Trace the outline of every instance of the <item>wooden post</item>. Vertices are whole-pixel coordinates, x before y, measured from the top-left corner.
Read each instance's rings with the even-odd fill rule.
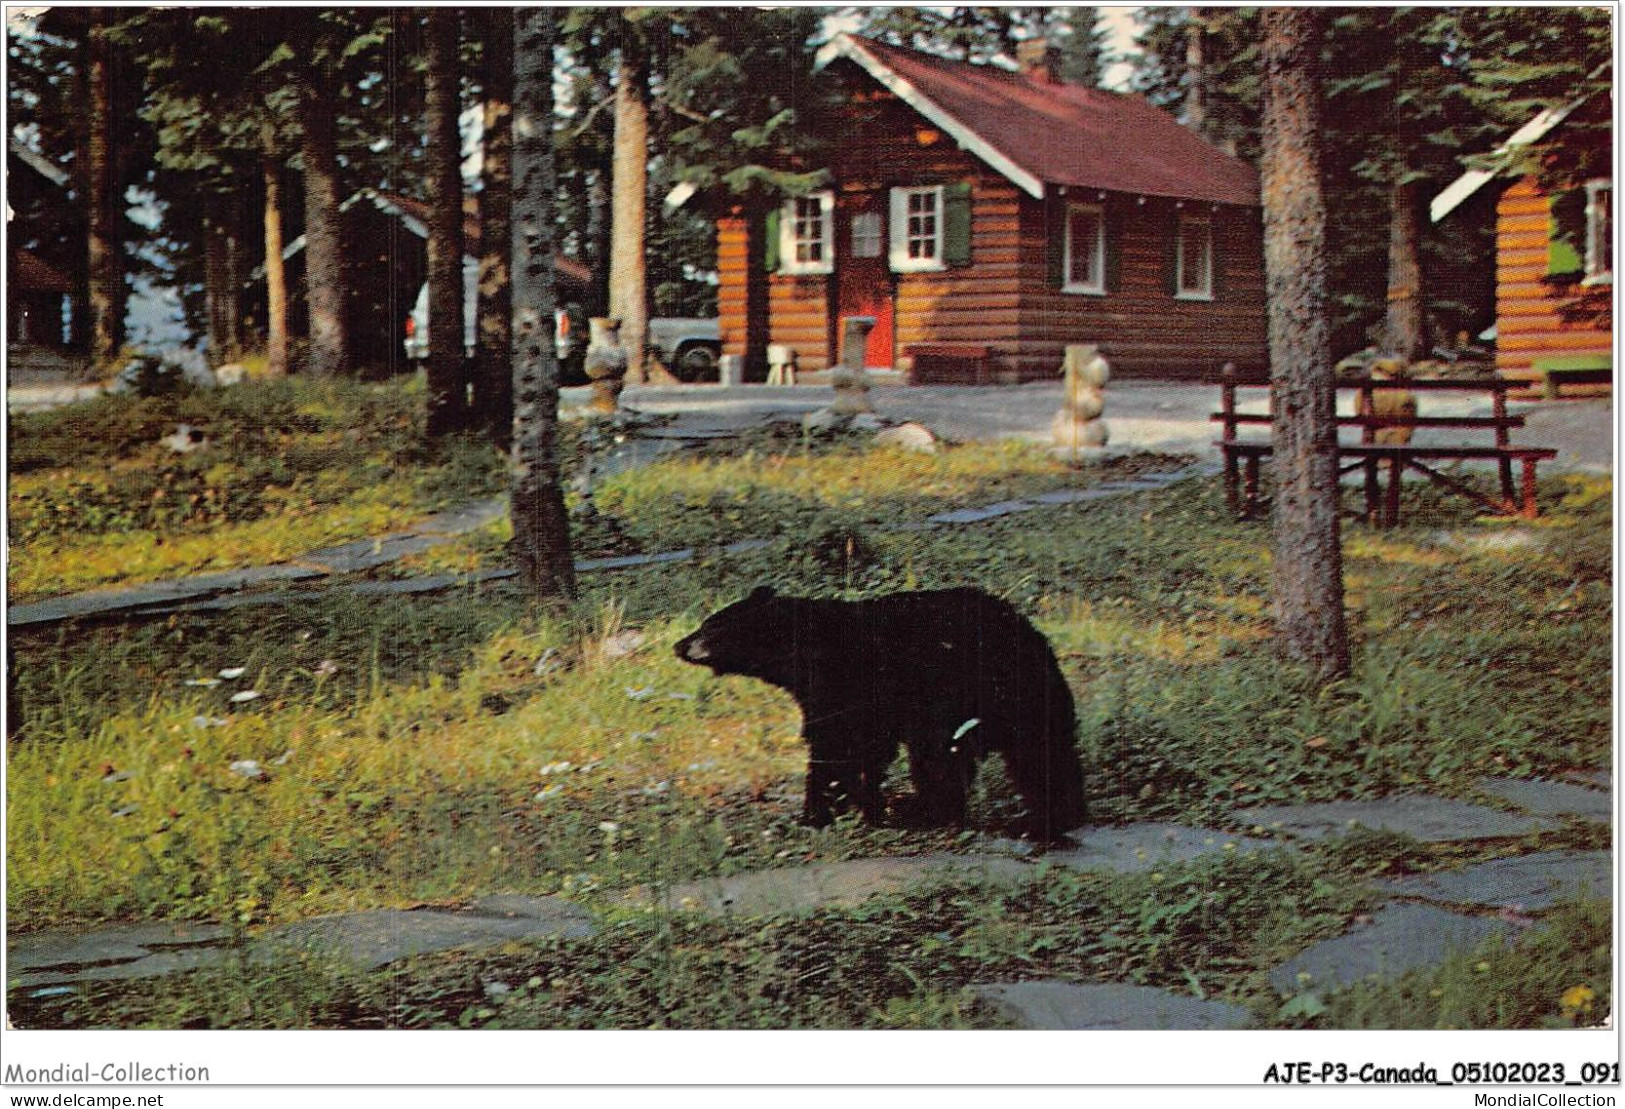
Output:
[[[1221,393],[1222,437],[1227,444],[1234,441],[1237,433],[1236,412],[1236,368],[1233,362],[1226,362],[1221,371]],[[1239,476],[1237,460],[1233,448],[1228,445],[1221,448],[1224,456],[1224,487],[1227,506],[1233,514],[1241,515],[1238,490]]]
[[[1521,459],[1522,497],[1521,515],[1527,519],[1535,519],[1538,515],[1536,478],[1537,459],[1531,456],[1526,456]],[[1510,467],[1510,461],[1503,461],[1503,465]]]
[[[1386,528],[1396,527],[1400,519],[1400,504],[1402,481],[1405,466],[1402,455],[1396,453],[1390,457],[1388,486],[1382,526]]]
[[[1495,430],[1495,439],[1497,447],[1504,450],[1509,446],[1510,440],[1509,430],[1506,424],[1506,389],[1504,384],[1497,384],[1493,389],[1492,410],[1497,423]],[[1513,498],[1513,483],[1511,459],[1504,456],[1499,459],[1500,480],[1503,497],[1511,504]]]

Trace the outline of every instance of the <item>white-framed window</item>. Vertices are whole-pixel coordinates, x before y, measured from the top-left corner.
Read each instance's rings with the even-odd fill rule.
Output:
[[[793,198],[786,203],[780,221],[780,270],[792,274],[827,274],[833,272],[834,256],[833,216],[834,210],[834,195],[832,191],[823,191],[803,197]]]
[[[1105,209],[1098,205],[1069,205],[1066,211],[1062,286],[1063,292],[1102,295],[1107,293],[1105,275]]]
[[[890,264],[893,270],[899,272],[915,272],[945,269],[943,247],[944,223],[943,186],[921,187],[893,188],[891,194]]]
[[[1177,299],[1200,300],[1211,300],[1213,296],[1213,221],[1207,216],[1181,213],[1177,219],[1175,254],[1175,294]]]
[[[1612,179],[1595,179],[1586,183],[1585,282],[1596,284],[1611,282],[1613,241],[1612,226]]]
[[[883,243],[881,215],[877,212],[862,212],[853,216],[851,223],[851,232],[850,255],[855,258],[876,258],[882,254]]]

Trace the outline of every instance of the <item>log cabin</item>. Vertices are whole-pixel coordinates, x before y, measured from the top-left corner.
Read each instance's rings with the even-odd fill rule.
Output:
[[[1470,169],[1433,199],[1430,214],[1435,224],[1459,209],[1488,184],[1499,190],[1494,209],[1496,253],[1495,294],[1496,369],[1502,376],[1529,382],[1554,397],[1564,382],[1612,382],[1612,257],[1613,253],[1612,178],[1600,175],[1565,181],[1550,174],[1507,172],[1506,168],[1525,165],[1521,147],[1541,148],[1566,141],[1565,124],[1611,114],[1611,105],[1572,103],[1543,111],[1501,145],[1497,153],[1503,168]],[[1611,165],[1606,149],[1593,164]]]
[[[805,371],[837,362],[842,320],[856,315],[876,318],[864,356],[867,367],[905,369],[913,382],[1016,382],[1057,376],[1068,343],[1098,343],[1120,375],[1172,378],[1207,377],[1228,361],[1244,372],[1263,372],[1267,356],[1260,200],[1256,171],[1139,97],[1064,83],[1055,75],[1054,56],[1041,42],[1027,45],[1018,72],[959,62],[844,34],[828,47],[821,78],[835,83],[833,118],[825,119],[827,186],[763,212],[738,204],[717,210],[719,322],[725,354],[743,356],[747,376],[760,381],[767,343],[790,346]]]

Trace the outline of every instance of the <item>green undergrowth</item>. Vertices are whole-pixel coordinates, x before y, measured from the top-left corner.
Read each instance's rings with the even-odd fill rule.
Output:
[[[110,396],[50,411],[12,416],[9,433],[9,594],[14,601],[115,583],[278,562],[325,544],[393,531],[447,505],[501,491],[504,466],[494,449],[460,437],[429,450],[421,434],[422,387],[414,378],[370,385],[353,381],[287,378],[252,381],[224,390],[187,390],[158,397]],[[181,454],[159,442],[185,423],[205,436],[204,446]]]
[[[1368,981],[1324,996],[1311,992],[1290,1000],[1269,1022],[1272,1026],[1351,1029],[1487,1029],[1596,1027],[1611,1016],[1613,913],[1609,901],[1587,900],[1558,905],[1528,932],[1511,940],[1497,936],[1466,952],[1457,953],[1435,968],[1408,972],[1396,979]]]

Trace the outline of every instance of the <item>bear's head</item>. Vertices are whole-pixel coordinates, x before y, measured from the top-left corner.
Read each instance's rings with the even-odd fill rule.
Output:
[[[792,618],[790,611],[794,598],[780,598],[771,587],[760,586],[746,597],[708,616],[696,631],[675,644],[675,654],[684,661],[710,667],[714,673],[746,675],[773,681],[778,674],[785,648],[787,622]]]

